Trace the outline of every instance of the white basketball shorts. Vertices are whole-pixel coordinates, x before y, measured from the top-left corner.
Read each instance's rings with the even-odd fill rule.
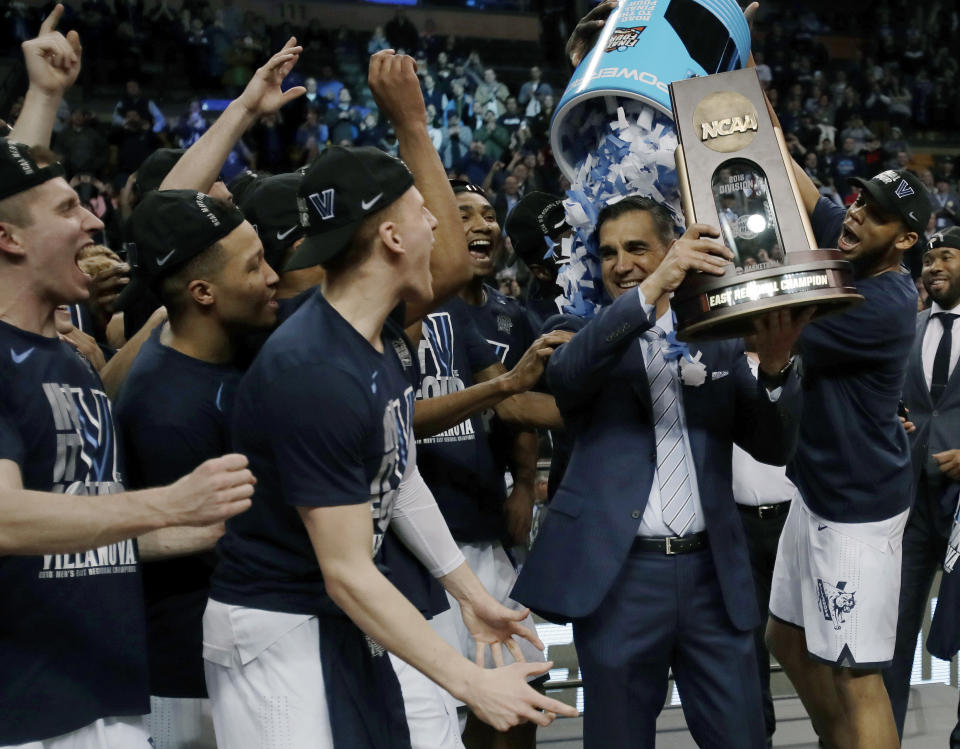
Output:
[[[798,493],[794,498],[780,538],[771,589],[770,614],[779,621],[804,629],[808,652],[813,659],[832,665],[856,669],[882,669],[892,661],[896,636],[901,572],[902,538],[909,511],[881,521],[858,523],[839,523],[819,517],[810,510]]]

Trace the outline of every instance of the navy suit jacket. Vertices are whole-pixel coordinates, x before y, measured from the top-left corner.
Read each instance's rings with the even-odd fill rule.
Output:
[[[908,365],[902,400],[909,410],[909,419],[917,429],[909,435],[915,483],[925,474],[928,479],[929,491],[940,499],[941,517],[950,516],[956,506],[958,489],[957,484],[944,477],[930,454],[960,447],[960,365],[949,376],[946,388],[938,403],[933,403],[926,382],[922,361],[923,338],[930,320],[930,309],[918,314],[916,334]],[[957,617],[960,610],[960,569],[942,576],[938,601],[926,647],[933,655],[949,660],[960,648],[960,622]]]
[[[550,357],[547,380],[574,441],[569,466],[511,596],[550,620],[563,622],[591,615],[610,591],[628,555],[649,496],[657,460],[649,387],[640,337],[651,326],[638,293],[629,291],[603,310]],[[792,455],[798,438],[801,392],[794,366],[778,400],[773,403],[749,370],[740,340],[705,343],[699,346],[709,379],[700,387],[683,386],[682,395],[701,503],[727,614],[735,628],[746,631],[760,624],[744,533],[732,494],[731,455],[734,440],[760,461],[783,466]]]

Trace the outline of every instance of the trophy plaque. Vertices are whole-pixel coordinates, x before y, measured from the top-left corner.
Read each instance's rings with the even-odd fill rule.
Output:
[[[776,309],[816,306],[816,317],[840,311],[863,300],[854,287],[852,268],[838,249],[817,248],[783,135],[770,119],[755,69],[746,69],[673,82],[671,88],[673,112],[680,144],[675,153],[683,210],[687,224],[704,223],[721,228],[721,240],[735,255],[724,276],[691,272],[674,294],[671,305],[677,316],[678,338],[687,342],[746,336],[754,332],[753,318]]]

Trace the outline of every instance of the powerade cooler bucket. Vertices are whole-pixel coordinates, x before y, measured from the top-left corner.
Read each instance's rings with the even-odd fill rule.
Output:
[[[623,99],[646,104],[662,116],[673,119],[668,86],[673,81],[739,69],[747,64],[750,51],[749,25],[735,0],[621,0],[620,5],[612,11],[594,48],[581,62],[558,104],[551,126],[551,143],[554,155],[562,171],[571,180],[596,144],[597,127],[616,118],[618,105],[624,105]],[[639,105],[635,103],[629,109],[635,112]]]

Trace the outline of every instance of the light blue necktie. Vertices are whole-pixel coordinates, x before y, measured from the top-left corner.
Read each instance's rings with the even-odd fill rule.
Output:
[[[676,391],[675,364],[666,361],[662,355],[662,343],[665,336],[664,331],[654,326],[642,336],[647,343],[647,362],[646,367],[649,381],[657,447],[657,468],[661,499],[662,516],[667,527],[677,536],[682,536],[695,519],[696,515],[685,455],[684,437],[680,417],[680,409]]]

